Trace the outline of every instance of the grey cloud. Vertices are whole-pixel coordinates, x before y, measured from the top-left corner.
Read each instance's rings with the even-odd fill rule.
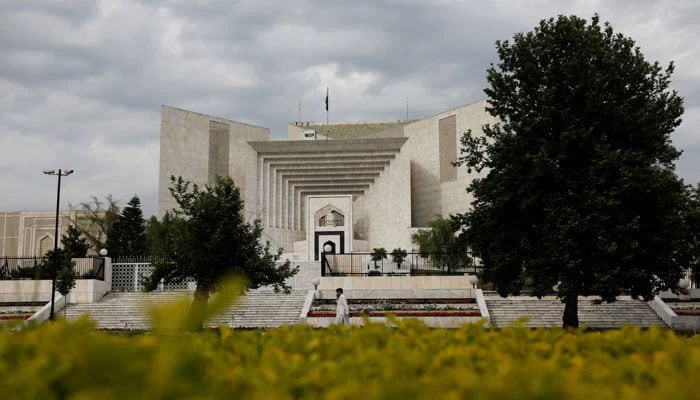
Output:
[[[78,203],[92,193],[101,196],[109,193],[126,200],[136,191],[142,198],[146,214],[155,213],[160,104],[166,104],[272,128],[273,137],[286,138],[286,123],[297,119],[298,102],[302,100],[302,120],[325,120],[324,99],[326,85],[331,90],[331,120],[393,120],[405,117],[405,101],[409,98],[411,118],[420,118],[483,98],[486,68],[497,59],[493,42],[533,28],[542,18],[575,13],[587,19],[597,11],[617,30],[635,38],[649,60],[678,61],[673,84],[686,99],[687,115],[676,137],[687,148],[678,165],[679,171],[687,180],[699,180],[700,149],[696,137],[700,88],[694,68],[700,61],[700,48],[696,40],[678,44],[679,37],[697,38],[695,20],[700,10],[693,2],[550,2],[376,1],[330,2],[316,1],[195,2],[181,1],[106,2],[0,1],[0,137],[1,144],[12,149],[0,151],[0,185],[13,187],[13,194],[0,198],[0,209],[43,209],[48,207],[41,194],[46,184],[35,175],[43,167],[57,167],[71,163],[77,170],[66,190],[66,198]]]

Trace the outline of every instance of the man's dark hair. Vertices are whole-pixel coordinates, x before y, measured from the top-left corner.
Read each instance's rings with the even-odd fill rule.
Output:
[[[343,293],[343,289],[342,288],[338,288],[337,287],[336,292],[339,292],[341,294]]]

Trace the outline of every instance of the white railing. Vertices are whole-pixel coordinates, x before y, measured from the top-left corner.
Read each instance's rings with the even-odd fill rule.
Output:
[[[153,272],[154,266],[149,262],[133,262],[135,261],[123,262],[125,260],[121,258],[116,262],[112,262],[112,268],[111,291],[141,291],[145,290],[145,280],[149,278]],[[163,291],[178,290],[185,290],[190,288],[190,283],[194,282],[193,278],[181,283],[175,283],[165,284],[161,281],[157,290]],[[144,261],[146,258],[134,258],[134,260]]]

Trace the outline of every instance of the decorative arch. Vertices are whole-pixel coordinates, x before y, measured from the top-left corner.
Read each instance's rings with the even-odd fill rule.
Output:
[[[336,254],[336,245],[334,241],[330,240],[329,240],[324,243],[323,244],[321,247],[323,253],[334,254]],[[326,251],[326,247],[327,245],[330,246],[330,251]]]
[[[328,204],[317,211],[314,215],[314,220],[317,227],[337,227],[345,225],[345,216],[343,212],[338,208],[332,205],[333,204]]]
[[[53,250],[54,244],[54,240],[53,236],[49,234],[44,234],[37,242],[37,256],[44,256],[49,250]]]

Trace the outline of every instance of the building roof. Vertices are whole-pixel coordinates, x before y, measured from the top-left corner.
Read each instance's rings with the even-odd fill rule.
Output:
[[[358,138],[374,134],[387,129],[407,124],[409,121],[394,121],[390,122],[365,122],[343,123],[332,123],[327,125],[321,122],[292,122],[288,124],[305,129],[312,129],[321,135],[326,135],[331,139],[347,139]]]
[[[357,139],[350,139],[341,141],[327,140],[286,140],[264,141],[249,141],[248,144],[259,154],[283,154],[294,158],[298,153],[335,153],[339,152],[349,154],[355,152],[369,153],[386,151],[393,152],[398,152],[402,145],[409,139],[404,137],[397,137],[395,138],[370,138],[361,140]]]

